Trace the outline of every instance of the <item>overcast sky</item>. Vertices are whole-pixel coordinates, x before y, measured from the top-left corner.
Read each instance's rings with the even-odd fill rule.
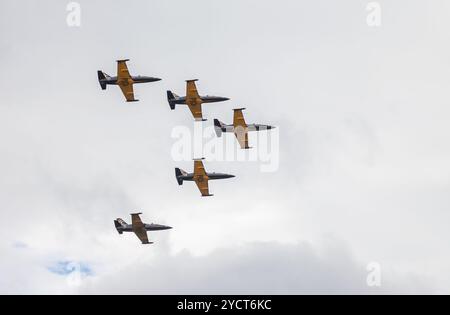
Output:
[[[0,5],[0,211],[3,220],[0,232],[0,293],[334,293],[450,293],[450,194],[450,91],[448,87],[450,74],[450,4],[447,0],[423,1],[416,0],[378,1],[381,6],[381,27],[367,25],[367,1],[341,1],[257,0],[131,1],[81,0],[81,27],[68,27],[66,1],[1,0]],[[211,126],[214,117],[231,124],[233,107],[246,107],[246,122],[276,125],[280,145],[271,152],[279,158],[279,167],[273,172],[262,172],[260,161],[214,161],[206,154],[206,170],[235,174],[237,178],[209,183],[214,197],[202,198],[192,182],[179,187],[174,176],[174,166],[192,171],[192,161],[174,161],[172,131],[182,127],[194,130],[193,118],[186,107],[171,111],[166,100],[166,89],[184,95],[185,79],[198,78],[199,93],[231,97],[229,102],[204,105],[205,127]],[[126,103],[118,87],[101,90],[95,72],[100,69],[115,76],[118,58],[129,58],[130,73],[160,77],[162,81],[134,87],[138,103]],[[118,235],[112,221],[119,216],[130,222],[129,212],[143,211],[142,220],[174,226],[174,230],[149,233],[155,245],[143,246],[133,234]],[[366,282],[370,262],[381,265],[381,287],[369,287]]]

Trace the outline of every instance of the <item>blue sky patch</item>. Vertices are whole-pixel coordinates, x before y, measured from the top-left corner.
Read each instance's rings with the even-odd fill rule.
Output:
[[[93,274],[92,268],[87,264],[82,262],[79,262],[63,260],[64,261],[58,261],[56,262],[52,265],[47,268],[50,272],[63,276],[66,276],[71,274],[78,273],[82,276],[92,276]]]

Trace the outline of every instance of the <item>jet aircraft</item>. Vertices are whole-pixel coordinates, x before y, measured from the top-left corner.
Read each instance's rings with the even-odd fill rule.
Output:
[[[233,124],[228,125],[223,123],[217,119],[214,119],[214,124],[216,133],[218,137],[221,137],[222,132],[233,132],[235,135],[242,149],[250,149],[248,142],[248,131],[258,131],[274,129],[274,126],[258,124],[246,124],[242,111],[246,108],[237,108],[233,109],[234,113]]]
[[[186,87],[186,96],[179,96],[174,93],[170,91],[167,91],[167,98],[171,109],[174,110],[176,105],[188,105],[189,108],[195,120],[204,121],[202,113],[202,104],[207,103],[220,102],[229,100],[230,99],[225,97],[211,96],[199,96],[195,82],[199,80],[196,79],[194,80],[187,80]]]
[[[153,244],[153,242],[149,242],[147,234],[147,231],[152,231],[167,230],[173,227],[163,225],[155,224],[147,224],[143,223],[140,217],[141,213],[131,213],[132,220],[132,224],[127,224],[122,218],[117,218],[114,222],[116,228],[119,234],[123,234],[123,232],[134,232],[139,239],[141,240],[142,244]]]
[[[139,83],[145,83],[159,81],[162,79],[153,77],[145,76],[130,76],[126,62],[130,60],[125,58],[124,60],[117,60],[117,76],[112,77],[108,75],[102,71],[98,70],[98,79],[102,90],[106,89],[108,85],[118,85],[125,97],[127,102],[134,102],[138,101],[134,96],[134,92],[133,85]]]
[[[232,178],[236,176],[222,173],[210,173],[206,172],[202,160],[204,159],[194,159],[194,173],[188,173],[178,168],[175,169],[175,173],[178,184],[181,185],[183,184],[183,181],[195,181],[195,182],[203,197],[210,196],[214,196],[209,193],[209,188],[208,181],[211,180],[223,179]]]

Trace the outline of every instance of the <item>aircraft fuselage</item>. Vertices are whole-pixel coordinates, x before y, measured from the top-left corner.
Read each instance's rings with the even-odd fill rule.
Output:
[[[220,102],[229,100],[229,98],[216,96],[212,96],[206,95],[208,96],[200,96],[202,103],[209,103]],[[182,105],[186,105],[186,97],[184,96],[180,97],[178,97],[172,100],[173,103],[176,104]]]
[[[146,76],[131,76],[131,78],[134,84],[140,83],[144,83],[160,81],[162,79]],[[118,83],[117,77],[110,77],[99,81],[102,83],[109,85],[117,85]]]
[[[172,229],[172,227],[158,224],[144,224],[144,227],[146,231],[156,231]],[[118,229],[122,231],[123,232],[134,232],[132,224],[126,224],[128,225],[118,227]]]
[[[249,124],[246,129],[248,130],[246,131],[261,131],[274,129],[275,127],[273,126],[261,124]],[[229,124],[231,125],[225,125],[222,129],[223,132],[234,132],[235,128],[233,124]]]
[[[214,180],[232,178],[236,176],[232,175],[223,173],[216,173],[212,172],[214,173],[206,173],[209,179],[210,180]],[[191,173],[177,177],[184,181],[194,181],[195,179],[195,177],[193,173]]]

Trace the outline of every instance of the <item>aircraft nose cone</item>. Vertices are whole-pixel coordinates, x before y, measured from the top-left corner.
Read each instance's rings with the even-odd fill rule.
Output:
[[[159,224],[151,224],[150,227],[151,225],[151,230],[164,230],[173,229],[171,228],[173,227]]]
[[[163,80],[160,78],[147,76],[143,76],[139,78],[144,82],[154,82]]]
[[[230,98],[218,96],[212,96],[211,98],[216,102],[221,102],[230,100]]]

